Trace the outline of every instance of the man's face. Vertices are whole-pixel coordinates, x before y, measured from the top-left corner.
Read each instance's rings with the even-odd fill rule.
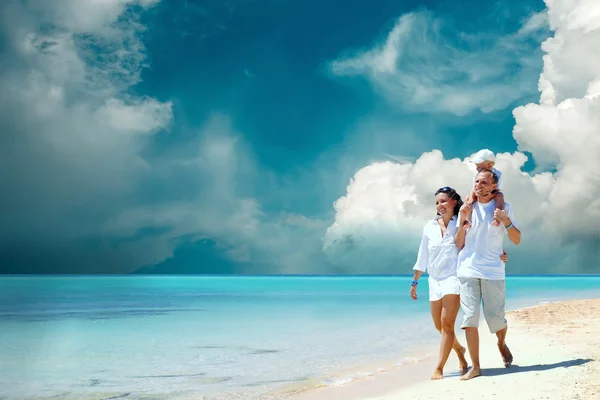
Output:
[[[489,194],[496,188],[497,184],[493,180],[492,174],[488,171],[484,171],[477,174],[475,180],[474,188],[475,192],[478,196],[485,196]]]

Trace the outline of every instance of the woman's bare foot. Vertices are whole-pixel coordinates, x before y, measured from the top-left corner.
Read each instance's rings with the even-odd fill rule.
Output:
[[[498,345],[498,347],[504,363],[504,365],[506,368],[510,367],[513,361],[513,356],[505,342],[503,345]]]
[[[443,371],[439,368],[435,370],[431,377],[431,380],[436,380],[443,379]]]
[[[464,375],[459,378],[461,380],[468,380],[477,377],[481,375],[480,368],[478,367],[474,367]]]
[[[466,352],[466,348],[462,347],[457,354],[457,355],[459,359],[459,371],[460,375],[463,375],[467,373],[468,369],[468,363],[465,357]]]

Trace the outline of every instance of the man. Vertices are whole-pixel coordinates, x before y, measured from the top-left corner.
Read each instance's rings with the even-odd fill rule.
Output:
[[[499,257],[503,252],[504,233],[507,233],[510,240],[516,245],[520,244],[521,233],[515,225],[511,204],[505,203],[505,210],[497,209],[492,194],[498,183],[498,177],[492,170],[482,170],[476,176],[474,185],[477,201],[470,205],[466,204],[462,206],[459,215],[458,226],[464,225],[464,229],[458,229],[455,238],[459,251],[457,273],[461,281],[460,296],[464,317],[461,327],[465,332],[468,347],[472,363],[472,369],[460,379],[467,380],[480,375],[479,348],[479,337],[478,332],[480,309],[480,303],[483,299],[483,312],[491,333],[495,333],[498,339],[498,345],[505,367],[509,367],[514,359],[506,343],[507,323],[505,316],[505,266]],[[495,218],[502,222],[499,226],[492,225]],[[465,225],[468,215],[472,214],[470,223]]]

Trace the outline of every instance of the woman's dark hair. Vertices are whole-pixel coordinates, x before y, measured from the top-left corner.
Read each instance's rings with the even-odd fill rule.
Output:
[[[462,198],[461,197],[456,191],[456,190],[450,187],[446,186],[439,189],[434,193],[436,197],[439,193],[443,193],[448,195],[449,197],[457,202],[454,208],[453,216],[457,216],[458,215],[460,208],[463,204]]]

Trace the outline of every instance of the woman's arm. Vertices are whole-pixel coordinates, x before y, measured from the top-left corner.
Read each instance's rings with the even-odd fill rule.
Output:
[[[417,280],[420,275],[416,276],[416,272],[420,271],[421,273],[427,271],[428,262],[429,257],[428,250],[428,239],[426,229],[424,226],[422,237],[419,248],[418,252],[417,259],[413,268]]]
[[[466,232],[466,228],[464,225],[470,212],[472,208],[472,205],[466,203],[461,206],[458,217],[457,224],[457,231],[455,235],[455,243],[459,251],[463,248],[465,244]]]
[[[418,281],[423,272],[419,270],[415,270],[411,284],[410,295],[413,300],[417,300],[417,289]]]
[[[411,285],[410,293],[413,300],[417,299],[416,291],[419,278],[423,273],[427,271],[428,261],[428,239],[426,230],[426,226],[424,226],[421,242],[419,248],[416,262],[413,268],[414,272],[413,279]]]

